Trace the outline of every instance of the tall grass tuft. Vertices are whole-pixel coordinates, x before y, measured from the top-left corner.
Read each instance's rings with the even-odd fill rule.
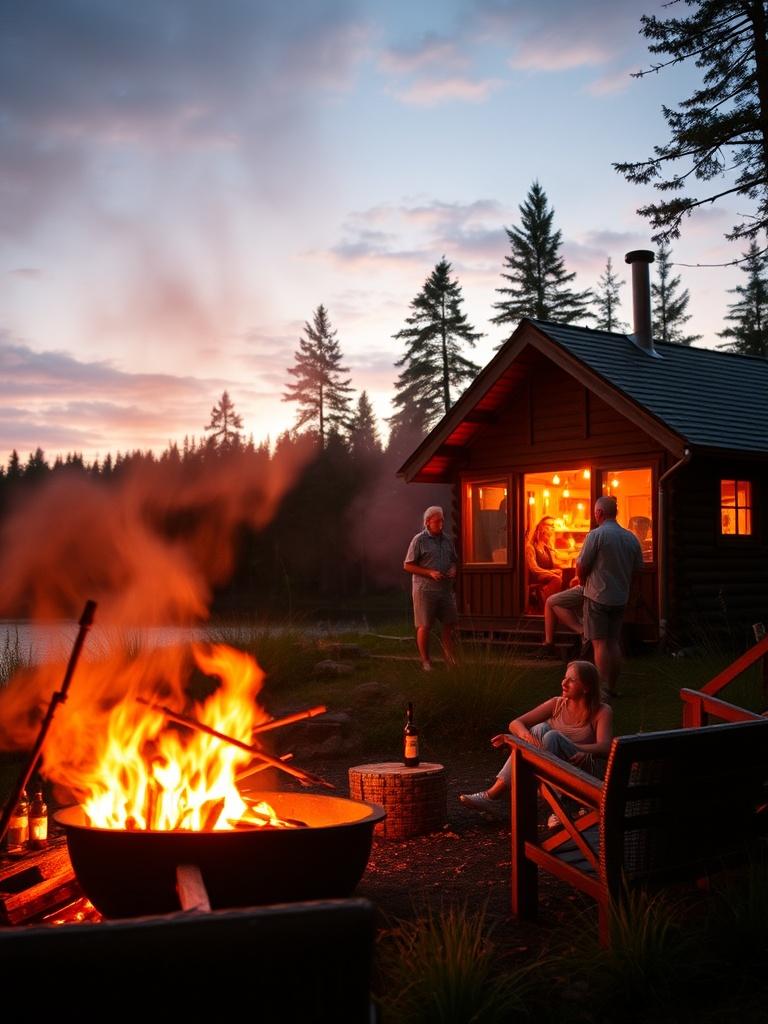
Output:
[[[702,962],[700,935],[695,931],[688,931],[683,927],[687,905],[682,899],[674,900],[663,893],[650,894],[642,889],[625,889],[621,900],[614,903],[610,913],[610,948],[598,946],[596,933],[591,941],[587,937],[562,955],[571,973],[574,991],[582,991],[595,1011],[621,1013],[625,1020],[643,1019],[653,1011],[667,1011],[689,975],[700,971]],[[585,924],[584,935],[589,935],[589,924]]]
[[[478,911],[469,911],[466,906],[438,910],[426,909],[417,919],[397,921],[379,940],[378,957],[378,1001],[382,1015],[382,1024],[499,1024],[529,1019],[526,1007],[527,995],[532,991],[532,963],[506,972],[499,969],[484,908]]]
[[[419,690],[426,698],[430,727],[437,728],[446,736],[473,735],[483,738],[484,744],[492,733],[504,730],[508,722],[559,690],[561,666],[553,672],[551,667],[534,667],[519,664],[512,656],[506,657],[498,652],[479,649],[450,671],[441,667],[431,674],[423,674],[419,682]]]
[[[768,853],[755,857],[739,870],[728,872],[714,884],[708,927],[709,934],[723,957],[736,962],[764,962],[768,949]]]

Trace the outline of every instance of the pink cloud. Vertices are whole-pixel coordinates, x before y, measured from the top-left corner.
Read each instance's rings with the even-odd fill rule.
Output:
[[[596,97],[615,94],[626,90],[633,82],[632,75],[640,69],[638,65],[637,65],[607,74],[597,79],[585,88],[588,93]]]
[[[534,43],[529,43],[508,61],[510,67],[516,70],[551,72],[565,71],[580,67],[600,65],[610,59],[612,53],[591,40],[553,46],[551,39],[543,39]]]
[[[474,80],[463,77],[456,76],[440,79],[421,79],[401,89],[394,90],[393,94],[402,102],[408,105],[433,107],[442,103],[455,101],[477,103],[486,101],[490,95],[504,84],[500,79],[490,79]]]
[[[466,57],[460,53],[454,40],[428,34],[412,47],[392,48],[385,50],[379,55],[378,66],[383,72],[393,75],[413,75],[438,65],[442,68],[458,69],[466,67],[468,62]]]

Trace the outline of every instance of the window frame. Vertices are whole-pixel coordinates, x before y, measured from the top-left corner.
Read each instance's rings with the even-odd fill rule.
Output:
[[[757,527],[755,502],[756,490],[755,482],[752,478],[742,477],[729,477],[718,475],[717,535],[719,542],[728,544],[732,543],[745,544],[756,542]],[[724,533],[722,527],[722,518],[724,509],[732,509],[736,515],[737,532],[731,533]],[[738,533],[738,509],[748,509],[750,513],[750,533]],[[726,482],[734,482],[734,506],[723,505],[722,492],[722,485]],[[739,506],[738,501],[738,487],[739,483],[746,484],[749,489],[749,504]]]
[[[516,564],[515,552],[512,547],[512,541],[514,534],[513,524],[516,514],[516,498],[510,473],[485,473],[479,476],[473,475],[461,476],[459,481],[460,493],[461,536],[460,556],[461,565],[474,570],[480,569],[484,571],[510,571]],[[501,484],[506,488],[507,499],[506,520],[507,542],[507,559],[503,562],[470,560],[469,552],[473,550],[472,539],[470,529],[473,524],[470,508],[469,491],[470,487],[497,486]]]
[[[659,545],[658,541],[660,526],[658,522],[659,511],[658,504],[658,489],[659,467],[658,459],[619,458],[609,461],[602,458],[593,465],[594,484],[593,491],[593,504],[603,493],[602,489],[603,475],[609,472],[634,471],[646,469],[650,469],[651,476],[650,489],[651,516],[653,533],[652,538],[652,560],[648,561],[643,560],[642,572],[657,571]],[[629,528],[628,524],[619,519],[619,524],[625,528]],[[594,525],[594,508],[591,519]]]

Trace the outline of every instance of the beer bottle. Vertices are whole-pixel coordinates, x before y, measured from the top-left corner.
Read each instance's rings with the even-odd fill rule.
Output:
[[[6,846],[8,853],[15,854],[23,853],[26,848],[29,838],[29,803],[25,789],[20,796],[10,819],[6,835]]]
[[[413,705],[410,701],[407,705],[406,720],[404,731],[404,756],[403,760],[406,767],[414,767],[418,766],[420,761],[419,752],[419,732],[413,722]]]
[[[34,794],[29,813],[29,846],[34,849],[39,849],[47,846],[48,830],[48,807],[45,801],[42,789],[37,789]]]

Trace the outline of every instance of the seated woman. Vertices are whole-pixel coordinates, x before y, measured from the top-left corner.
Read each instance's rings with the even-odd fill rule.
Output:
[[[596,667],[589,661],[572,661],[567,666],[562,683],[562,695],[550,699],[509,723],[510,734],[499,734],[491,738],[493,747],[501,747],[509,743],[512,734],[594,775],[602,774],[613,736],[612,708],[600,700],[600,682]],[[486,791],[460,795],[459,799],[465,805],[486,814],[501,818],[507,812],[510,781],[511,761],[509,757],[492,784]]]
[[[557,565],[557,558],[554,546],[554,518],[545,515],[532,531],[525,545],[525,555],[529,593],[538,595],[538,604],[543,608],[547,598],[562,589],[562,571]]]

